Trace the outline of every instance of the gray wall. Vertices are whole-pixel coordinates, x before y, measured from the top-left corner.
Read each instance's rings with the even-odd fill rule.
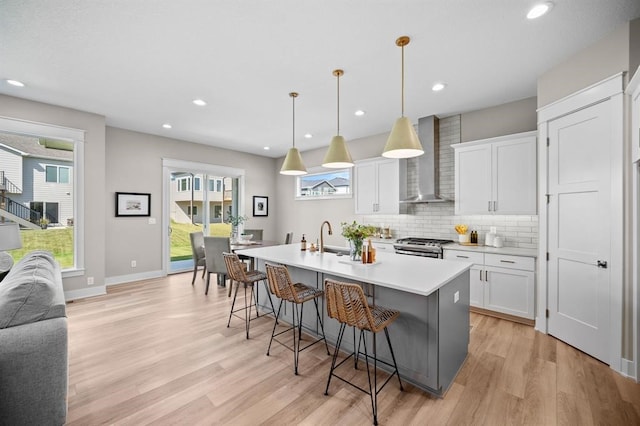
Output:
[[[276,195],[275,188],[274,159],[239,152],[111,127],[106,127],[106,192],[103,197],[107,213],[105,221],[108,230],[106,238],[106,276],[110,278],[162,270],[162,238],[167,234],[162,231],[162,159],[166,158],[245,169],[245,192],[244,197],[245,213],[250,217],[246,227],[264,229],[264,239],[285,239],[275,232],[278,213],[277,205],[273,201]],[[151,193],[151,217],[156,218],[156,224],[150,226],[146,217],[137,218],[115,217],[115,192],[134,192]],[[268,196],[271,201],[268,217],[252,217],[252,199],[254,195]],[[136,260],[137,268],[131,268],[131,260]]]
[[[640,66],[640,18],[630,21],[630,29],[629,38],[630,42],[629,49],[629,66],[630,78],[637,71]]]
[[[538,107],[544,106],[585,88],[615,74],[629,69],[629,46],[630,24],[626,23],[603,39],[574,55],[546,72],[539,77],[537,94],[538,100]]]
[[[66,108],[3,95],[0,95],[0,115],[7,117],[85,130],[85,143],[84,147],[85,163],[84,199],[85,205],[84,215],[85,253],[85,275],[64,278],[64,291],[81,290],[87,288],[86,277],[91,275],[95,280],[95,285],[104,285],[105,279],[105,199],[104,195],[105,187],[105,118],[98,115]]]
[[[480,110],[464,113],[461,116],[461,142],[465,142],[535,130],[537,127],[537,116],[536,111],[537,105],[537,101],[536,97],[532,97]]]

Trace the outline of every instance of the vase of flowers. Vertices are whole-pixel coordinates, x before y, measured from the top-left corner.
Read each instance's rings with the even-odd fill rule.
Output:
[[[364,239],[370,237],[375,234],[376,228],[368,225],[358,224],[355,220],[351,223],[341,222],[342,230],[342,235],[349,241],[350,247],[350,256],[351,260],[356,261],[361,260],[362,251]]]
[[[248,220],[248,216],[244,216],[236,215],[238,216],[230,215],[225,219],[225,223],[231,224],[230,244],[234,244],[238,242],[238,226]]]

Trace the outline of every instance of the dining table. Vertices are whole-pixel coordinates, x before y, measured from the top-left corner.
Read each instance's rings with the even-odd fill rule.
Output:
[[[251,240],[249,241],[239,241],[235,243],[230,244],[231,251],[238,254],[239,258],[245,260],[249,260],[250,264],[249,266],[252,271],[255,267],[254,257],[243,255],[242,251],[247,249],[265,247],[281,245],[282,243],[277,241],[267,240],[259,240],[255,241]]]

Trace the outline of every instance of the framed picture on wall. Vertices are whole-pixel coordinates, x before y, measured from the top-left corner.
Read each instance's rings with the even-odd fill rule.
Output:
[[[115,215],[116,217],[139,216],[150,216],[150,200],[151,194],[147,193],[134,193],[116,192],[116,210]]]
[[[253,216],[268,216],[268,197],[264,196],[253,196]]]

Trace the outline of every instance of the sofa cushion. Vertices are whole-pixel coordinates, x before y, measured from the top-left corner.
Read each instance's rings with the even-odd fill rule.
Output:
[[[28,254],[15,265],[0,284],[0,329],[34,322],[52,318],[65,316],[65,304],[60,271],[58,264],[50,253],[45,251],[36,251]]]

